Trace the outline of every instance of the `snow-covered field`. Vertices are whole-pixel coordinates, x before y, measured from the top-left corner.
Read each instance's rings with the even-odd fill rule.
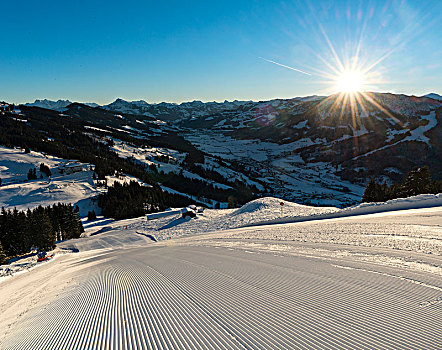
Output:
[[[283,207],[285,219],[280,218],[280,200],[271,197],[254,201],[239,209],[225,210],[206,210],[194,219],[181,219],[172,216],[150,221],[140,218],[121,221],[102,219],[87,224],[85,238],[60,243],[57,249],[78,253],[58,254],[56,259],[25,272],[0,280],[0,349],[143,349],[276,349],[440,349],[442,337],[442,197],[426,195],[410,199],[397,200],[383,205],[371,204],[344,210],[308,207],[286,202]],[[293,221],[282,225],[278,220]]]

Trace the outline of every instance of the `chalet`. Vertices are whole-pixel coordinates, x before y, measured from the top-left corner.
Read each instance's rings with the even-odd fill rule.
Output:
[[[61,174],[66,174],[66,175],[78,172],[83,171],[83,164],[82,164],[78,162],[66,162],[59,166],[58,168]]]
[[[183,208],[181,211],[182,218],[186,218],[188,217],[192,218],[196,217],[196,212],[195,210],[190,208],[191,207],[186,207],[188,208]]]

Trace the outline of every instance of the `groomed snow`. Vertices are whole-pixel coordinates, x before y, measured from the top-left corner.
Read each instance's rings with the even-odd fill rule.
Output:
[[[162,218],[146,222],[145,218],[116,221],[101,218],[93,222],[85,222],[86,237],[60,243],[57,249],[79,253],[61,254],[53,261],[0,281],[2,296],[0,300],[0,349],[44,348],[49,349],[73,348],[90,349],[242,349],[246,348],[311,349],[331,348],[336,349],[372,348],[377,349],[437,349],[442,342],[442,323],[435,321],[442,318],[442,210],[441,195],[424,195],[383,204],[367,204],[345,210],[309,207],[284,201],[284,214],[295,223],[269,224],[270,220],[280,220],[280,199],[262,198],[237,209],[203,211],[196,219]],[[266,221],[267,225],[249,226],[259,221]]]

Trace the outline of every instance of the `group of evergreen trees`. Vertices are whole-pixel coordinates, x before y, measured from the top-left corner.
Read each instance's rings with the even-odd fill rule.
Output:
[[[192,203],[190,199],[179,195],[166,193],[162,191],[158,185],[148,186],[143,186],[134,180],[129,183],[123,183],[115,182],[113,186],[108,187],[108,192],[99,195],[98,206],[101,207],[103,216],[118,219],[134,218],[145,214],[164,210],[170,206],[179,207],[186,206]]]
[[[30,168],[27,175],[27,179],[29,180],[33,180],[37,179],[36,170],[36,168]]]
[[[43,163],[41,163],[39,168],[40,172],[45,174],[48,178],[49,177],[52,175],[51,171],[49,167]]]
[[[400,184],[395,183],[390,186],[386,183],[377,183],[373,178],[369,181],[366,187],[362,198],[362,202],[381,202],[397,198],[403,198],[420,194],[436,194],[442,192],[442,181],[436,180],[432,180],[429,169],[426,165],[422,167],[414,167],[407,175],[403,182]]]
[[[87,217],[88,221],[92,221],[97,219],[97,217],[95,211],[96,210],[91,210],[93,211],[88,211]]]
[[[2,255],[2,250],[5,255],[11,257],[27,253],[35,246],[40,250],[46,250],[54,248],[56,240],[78,238],[84,230],[78,213],[71,204],[63,204],[59,203],[52,206],[44,207],[40,206],[26,211],[10,210],[5,210],[3,207],[0,214],[0,260]]]

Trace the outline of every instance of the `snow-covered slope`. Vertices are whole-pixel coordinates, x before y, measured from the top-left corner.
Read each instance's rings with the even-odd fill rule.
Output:
[[[354,217],[369,214],[384,215],[399,213],[404,213],[408,210],[423,208],[434,208],[439,210],[442,206],[442,194],[437,195],[423,195],[389,201],[385,203],[372,203],[359,205],[351,208],[343,209],[332,207],[314,207],[296,204],[271,197],[263,198],[252,201],[237,209],[223,209],[219,210],[207,209],[202,213],[198,213],[197,217],[193,219],[188,218],[183,219],[178,211],[173,211],[173,215],[163,216],[156,219],[147,221],[144,217],[120,221],[112,221],[106,220],[92,223],[86,227],[85,237],[92,236],[89,240],[76,240],[62,244],[63,248],[84,250],[97,249],[97,247],[119,247],[134,243],[139,244],[140,236],[150,235],[157,241],[162,241],[174,238],[198,234],[204,234],[224,230],[229,230],[247,226],[254,227],[265,225],[268,229],[259,229],[260,237],[264,239],[274,236],[272,225],[279,224],[287,224],[297,222],[305,222]],[[338,239],[339,232],[328,234],[324,233],[324,238],[328,243]],[[284,204],[281,218],[281,202]],[[103,233],[95,236],[98,231]]]
[[[2,185],[0,188],[0,207],[5,207],[5,209],[11,209],[16,208],[20,210],[24,210],[41,205],[46,206],[60,202],[78,205],[82,216],[86,215],[88,211],[93,209],[97,210],[96,204],[91,200],[101,192],[96,187],[92,177],[93,172],[90,170],[91,166],[87,164],[78,163],[32,151],[29,153],[25,153],[20,149],[11,149],[0,146],[0,176],[2,179]],[[43,163],[49,167],[52,173],[50,178],[39,171],[40,163]],[[36,168],[37,180],[28,180],[27,177],[28,170]],[[75,166],[75,172],[69,174],[69,170],[62,173],[59,171],[67,166]]]
[[[195,235],[200,219],[192,219],[184,238],[154,242],[148,235],[157,234],[139,219],[103,223],[105,230],[90,237],[61,243],[59,249],[78,247],[80,251],[74,254],[58,254],[55,260],[1,281],[2,295],[0,302],[0,345],[2,349],[117,348],[135,349],[146,348],[166,349],[175,348],[205,349],[284,348],[314,349],[321,348],[390,348],[437,349],[442,340],[442,325],[434,320],[441,318],[442,234],[440,223],[442,209],[438,207],[287,224],[240,228]],[[261,214],[268,217],[276,215],[280,200],[268,198],[250,203],[237,210],[227,211],[221,221],[233,216]],[[295,215],[316,210],[285,203],[289,212]],[[171,232],[169,227],[162,230],[166,239]],[[411,198],[409,202],[418,203],[422,198]]]

